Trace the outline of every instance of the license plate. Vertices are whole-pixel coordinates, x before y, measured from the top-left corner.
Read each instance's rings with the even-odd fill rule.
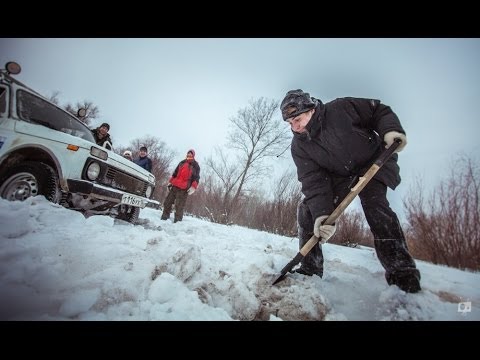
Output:
[[[121,203],[124,204],[142,208],[146,207],[144,201],[140,198],[136,196],[128,194],[123,194],[122,197]]]

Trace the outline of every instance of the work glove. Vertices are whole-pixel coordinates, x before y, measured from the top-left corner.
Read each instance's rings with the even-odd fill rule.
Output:
[[[402,142],[401,143],[397,148],[395,151],[397,153],[403,150],[407,143],[406,135],[402,133],[395,131],[389,131],[391,132],[387,132],[384,136],[384,141],[386,144],[385,148],[389,148],[393,143],[395,138],[400,138]]]
[[[170,182],[167,186],[168,190],[171,191],[173,186]]]
[[[336,230],[336,225],[322,225],[322,224],[328,217],[328,215],[324,215],[316,218],[314,225],[314,232],[315,236],[322,240],[322,243],[326,242],[335,234]]]
[[[195,191],[196,189],[192,187],[190,187],[187,191],[188,195],[192,195]]]

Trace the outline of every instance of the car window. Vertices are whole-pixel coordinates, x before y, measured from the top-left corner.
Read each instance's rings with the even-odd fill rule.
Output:
[[[88,127],[77,119],[74,116],[50,103],[41,98],[23,90],[18,90],[17,95],[17,111],[20,118],[27,121],[45,126],[55,130],[61,131],[68,134],[85,139],[92,142],[95,142],[92,134]]]

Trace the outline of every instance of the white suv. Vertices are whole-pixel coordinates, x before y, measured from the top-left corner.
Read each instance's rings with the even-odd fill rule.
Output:
[[[20,72],[20,65],[10,61],[0,72],[0,197],[10,200],[23,200],[31,196],[44,195],[48,200],[82,212],[105,214],[133,223],[138,219],[140,208],[147,206],[158,208],[159,202],[151,199],[155,185],[154,175],[130,161],[115,153],[97,145],[89,128],[77,118],[11,76]]]

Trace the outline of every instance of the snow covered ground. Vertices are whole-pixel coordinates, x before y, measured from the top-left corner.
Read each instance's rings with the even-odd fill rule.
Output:
[[[384,278],[384,272],[373,250],[368,248],[349,248],[328,244],[324,246],[325,265],[324,278],[290,274],[279,284],[271,286],[281,270],[298,252],[298,240],[240,227],[215,224],[188,216],[181,222],[161,221],[159,211],[146,208],[140,212],[141,225],[133,225],[104,216],[85,217],[80,213],[49,203],[41,196],[22,202],[10,202],[0,199],[0,320],[9,320],[446,320],[467,321],[480,320],[480,274],[417,261],[422,277],[423,292],[408,295],[395,286],[389,287]]]

